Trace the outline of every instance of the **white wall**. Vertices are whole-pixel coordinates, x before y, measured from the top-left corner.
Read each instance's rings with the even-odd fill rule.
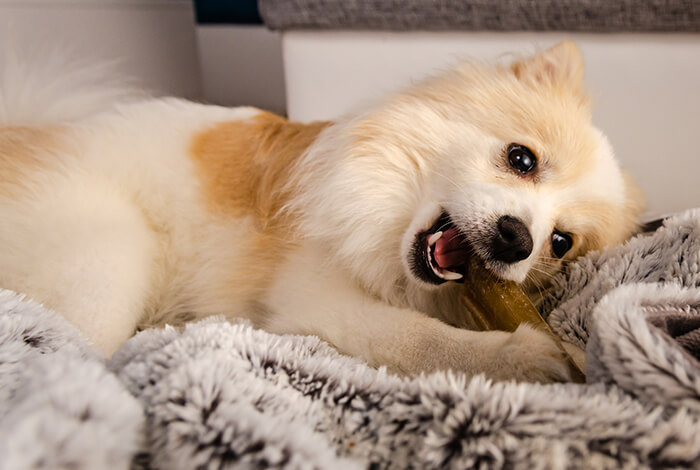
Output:
[[[141,86],[158,95],[172,95],[196,98],[201,96],[200,75],[196,44],[193,4],[188,0],[0,0],[0,37],[6,41],[10,38],[22,47],[39,48],[55,47],[61,49],[68,49],[94,60],[117,60],[117,72],[135,80]]]
[[[286,109],[281,39],[279,33],[270,31],[263,26],[227,25],[200,25],[197,30],[203,85],[204,99],[209,102],[229,106],[249,105],[284,114]]]
[[[595,106],[594,121],[609,137],[622,163],[641,185],[648,199],[649,216],[700,206],[700,143],[700,34],[621,34],[611,35],[544,33],[450,33],[312,32],[291,31],[283,34],[283,41],[289,117],[300,120],[332,119],[367,105],[385,94],[448,66],[461,58],[504,59],[512,52],[530,52],[548,47],[562,39],[574,39],[582,49],[587,66],[586,76]]]

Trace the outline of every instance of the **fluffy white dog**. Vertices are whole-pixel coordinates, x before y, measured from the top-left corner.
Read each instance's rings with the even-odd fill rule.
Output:
[[[469,313],[460,306],[458,282],[471,282],[466,262],[477,256],[493,274],[533,289],[570,260],[589,250],[620,242],[633,232],[641,207],[637,193],[623,175],[604,136],[591,123],[591,111],[582,87],[583,68],[580,52],[568,41],[547,51],[508,65],[466,64],[389,98],[374,110],[334,123],[299,124],[257,109],[208,106],[177,99],[153,99],[118,103],[92,113],[103,94],[87,86],[36,88],[43,101],[21,120],[9,111],[0,114],[0,286],[25,293],[64,315],[108,355],[142,327],[188,322],[212,314],[249,318],[255,325],[275,333],[316,334],[346,353],[406,374],[446,368],[503,379],[550,381],[567,379],[567,367],[549,336],[525,325],[514,333],[469,331],[451,325],[469,325]],[[13,100],[6,84],[0,84],[0,106]]]

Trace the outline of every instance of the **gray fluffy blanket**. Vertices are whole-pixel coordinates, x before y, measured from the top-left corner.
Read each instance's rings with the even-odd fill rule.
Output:
[[[0,469],[98,469],[143,468],[173,469],[266,468],[323,469],[368,468],[698,468],[700,459],[700,211],[689,211],[666,221],[659,230],[602,253],[591,253],[555,279],[551,295],[542,305],[554,330],[567,340],[587,347],[588,385],[549,385],[492,383],[479,376],[472,379],[444,372],[411,380],[399,378],[338,353],[315,337],[278,336],[254,329],[246,324],[213,319],[190,325],[182,332],[170,328],[144,331],[133,338],[107,363],[93,352],[77,331],[55,314],[9,291],[0,291]]]

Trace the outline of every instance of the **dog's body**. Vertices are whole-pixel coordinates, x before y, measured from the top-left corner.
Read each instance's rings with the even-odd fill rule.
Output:
[[[273,333],[316,334],[342,351],[407,374],[447,368],[497,377],[548,381],[566,379],[567,371],[556,347],[546,335],[525,326],[514,333],[468,331],[450,325],[469,325],[469,314],[459,306],[459,283],[442,281],[469,276],[462,266],[475,255],[500,277],[537,285],[566,261],[588,250],[623,240],[633,230],[639,210],[603,136],[591,126],[586,100],[581,94],[581,62],[575,46],[565,42],[547,52],[504,68],[467,65],[394,97],[375,110],[339,123],[298,124],[252,108],[227,109],[172,99],[151,100],[119,105],[116,109],[74,122],[43,126],[6,126],[0,129],[0,286],[25,293],[63,314],[109,355],[140,327],[182,323],[215,314],[246,318]]]

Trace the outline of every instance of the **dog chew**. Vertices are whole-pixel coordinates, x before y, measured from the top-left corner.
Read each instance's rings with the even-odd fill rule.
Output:
[[[564,348],[560,340],[553,332],[526,295],[516,283],[499,279],[492,274],[480,263],[472,261],[468,268],[470,282],[465,282],[463,293],[463,302],[472,314],[473,326],[478,329],[485,330],[515,331],[521,323],[527,323],[547,332],[551,335],[567,359],[573,382],[585,383],[585,375]]]

